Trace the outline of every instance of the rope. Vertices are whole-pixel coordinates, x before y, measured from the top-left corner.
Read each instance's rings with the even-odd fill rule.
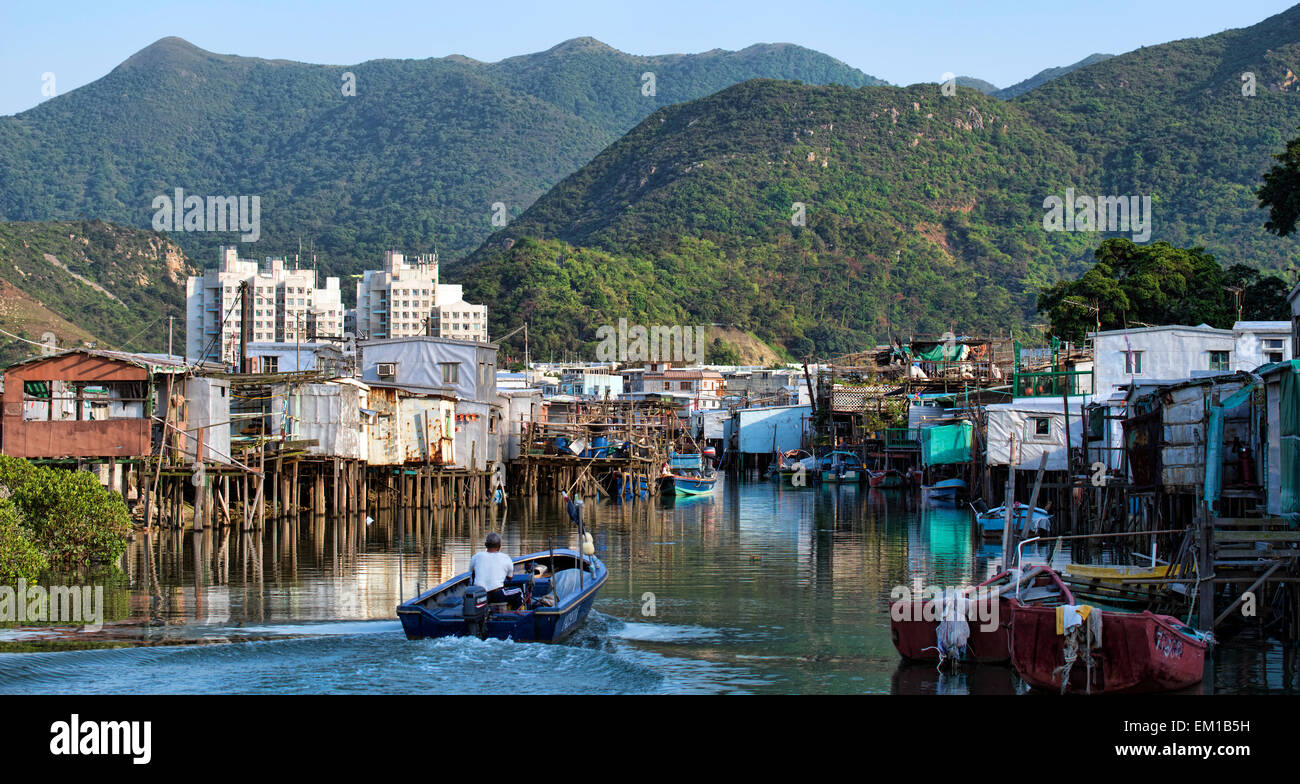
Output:
[[[1061,694],[1065,694],[1068,687],[1071,670],[1079,657],[1080,641],[1083,646],[1083,658],[1086,669],[1085,694],[1090,694],[1093,677],[1094,661],[1092,654],[1094,643],[1099,649],[1101,645],[1101,609],[1093,607],[1086,620],[1068,630],[1065,634],[1063,653],[1064,662],[1062,666],[1055,668],[1052,673],[1053,677],[1061,676]],[[1093,625],[1097,626],[1094,635]]]

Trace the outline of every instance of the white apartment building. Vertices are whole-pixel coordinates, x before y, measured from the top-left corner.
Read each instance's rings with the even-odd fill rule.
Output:
[[[439,337],[487,342],[486,306],[464,303],[462,285],[438,284],[438,263],[436,254],[421,255],[412,261],[396,251],[387,251],[382,270],[367,270],[357,285],[357,305],[354,318],[356,334],[362,339],[389,339],[420,336]]]
[[[248,282],[252,299],[252,317],[251,342],[304,342],[321,338],[342,339],[344,316],[338,277],[327,278],[325,288],[317,288],[315,271],[286,267],[284,259],[267,257],[261,265],[255,260],[238,258],[236,247],[219,247],[217,265],[187,279],[186,361],[201,360],[237,364],[244,310],[240,296],[242,283]]]
[[[438,284],[438,264],[436,254],[422,255],[410,261],[402,253],[387,251],[382,270],[366,270],[357,284],[356,331],[359,339],[387,339],[427,335],[427,322],[436,299]]]
[[[467,303],[463,298],[463,289],[462,285],[439,284],[437,288],[437,296],[433,314],[432,336],[464,340],[487,341],[487,325],[486,306]]]
[[[1289,337],[1292,326],[1287,322],[1244,322],[1237,322],[1231,330],[1213,328],[1207,325],[1193,327],[1174,325],[1106,331],[1093,334],[1094,346],[1094,388],[1097,399],[1107,399],[1124,384],[1155,381],[1172,382],[1222,373],[1252,371],[1265,364],[1293,358]]]

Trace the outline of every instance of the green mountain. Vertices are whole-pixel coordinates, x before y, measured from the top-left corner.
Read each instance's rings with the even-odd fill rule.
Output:
[[[142,50],[101,79],[14,116],[0,118],[0,220],[58,220],[91,217],[139,227],[151,227],[154,198],[181,189],[198,196],[258,195],[262,233],[258,245],[242,249],[249,258],[295,251],[300,242],[322,254],[322,267],[330,273],[351,273],[375,264],[385,249],[438,250],[452,257],[472,251],[492,230],[493,204],[502,203],[505,215],[516,216],[543,193],[657,108],[703,96],[749,78],[766,77],[857,86],[881,82],[827,56],[790,44],[759,44],[740,51],[643,57],[625,54],[585,37],[539,53],[488,64],[457,56],[419,60],[376,60],[352,66],[330,66],[214,54],[176,38],[165,38]],[[236,241],[236,232],[191,232],[172,237],[195,259],[212,258],[217,245]]]
[[[1025,80],[1000,90],[995,90],[991,94],[1003,99],[1010,99],[1025,93],[1047,82],[1076,70],[1115,57],[1110,54],[1095,53],[1071,65],[1046,69]]]
[[[994,94],[999,90],[994,84],[978,78],[966,76],[959,76],[954,79],[957,86],[969,87],[985,94]]]
[[[186,277],[198,271],[185,258],[180,248],[160,233],[92,221],[88,222],[31,223],[0,222],[0,334],[0,366],[41,350],[27,341],[42,342],[46,333],[54,334],[57,347],[94,343],[101,348],[149,352],[166,352],[169,315],[176,317],[174,351],[183,353]]]
[[[1165,240],[1176,246],[1203,246],[1225,267],[1238,263],[1272,271],[1290,270],[1300,255],[1300,237],[1281,239],[1261,229],[1268,214],[1258,208],[1256,191],[1288,139],[1297,135],[1300,117],[1300,5],[1250,27],[1136,50],[1061,76],[1009,102],[1075,150],[1086,185],[1093,193],[1151,195],[1154,210],[1152,240]]]
[[[1038,127],[1014,107],[965,87],[949,98],[933,86],[849,88],[754,80],[696,101],[661,110],[565,180],[450,274],[465,283],[467,299],[486,302],[495,329],[529,320],[535,356],[593,340],[598,327],[626,317],[636,324],[731,324],[792,349],[809,339],[823,351],[844,351],[911,330],[1002,329],[1023,319],[1039,286],[1052,282],[1069,260],[1083,258],[1089,246],[1083,235],[1042,231],[1042,194],[1063,192],[1078,164],[1070,148]]]
[[[845,88],[753,81],[654,115],[560,184],[452,273],[466,284],[466,295],[488,303],[494,329],[530,320],[532,336],[550,336],[556,348],[592,345],[597,327],[625,317],[632,323],[724,323],[797,352],[811,345],[826,355],[914,331],[1023,329],[1040,320],[1034,304],[1039,288],[1078,273],[1102,239],[1136,232],[1044,231],[1046,198],[1067,194],[1151,199],[1150,240],[1209,250],[1225,268],[1238,264],[1275,271],[1292,268],[1300,238],[1280,239],[1264,231],[1253,191],[1300,121],[1300,6],[1249,28],[1147,48],[1080,67],[1007,102],[963,88],[950,98],[934,86]],[[806,204],[807,226],[790,225],[794,202]],[[1243,95],[1243,72],[1255,76],[1254,95]]]

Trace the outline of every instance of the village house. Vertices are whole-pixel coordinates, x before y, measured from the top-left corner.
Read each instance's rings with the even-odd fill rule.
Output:
[[[652,395],[669,395],[676,399],[683,410],[688,411],[720,408],[723,391],[723,377],[717,371],[697,368],[672,368],[661,363],[662,367],[656,364],[656,369],[647,368],[642,376],[642,392]]]
[[[1107,399],[1132,382],[1176,381],[1240,371],[1251,371],[1265,364],[1289,359],[1294,355],[1287,339],[1290,328],[1286,321],[1240,321],[1231,330],[1217,329],[1204,324],[1194,327],[1173,325],[1093,332],[1095,393],[1099,399]]]
[[[485,470],[501,459],[503,409],[496,385],[497,345],[481,341],[417,336],[397,339],[370,340],[359,343],[361,380],[373,389],[384,387],[454,399],[455,403],[454,418],[449,429],[444,422],[444,432],[454,432],[455,467]]]

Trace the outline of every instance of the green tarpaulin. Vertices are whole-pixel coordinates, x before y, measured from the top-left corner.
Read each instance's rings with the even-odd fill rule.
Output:
[[[955,464],[969,462],[972,458],[973,429],[970,422],[964,421],[956,424],[925,427],[920,430],[922,450],[922,461],[924,465]]]
[[[960,361],[966,358],[969,348],[964,345],[947,346],[940,344],[928,350],[916,352],[915,359],[929,361]]]
[[[1279,380],[1280,446],[1280,506],[1283,516],[1300,512],[1300,440],[1300,378],[1297,374],[1297,367],[1293,361],[1291,368],[1283,371]]]

